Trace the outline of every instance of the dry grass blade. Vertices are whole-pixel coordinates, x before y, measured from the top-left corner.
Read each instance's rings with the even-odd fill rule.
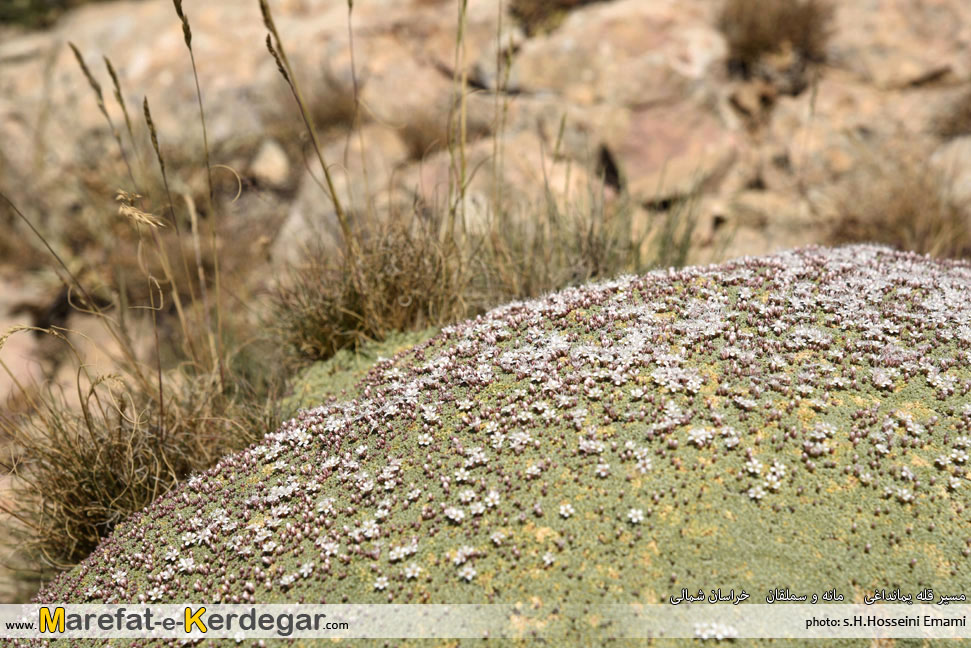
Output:
[[[203,303],[210,340],[214,340],[218,350],[213,354],[213,359],[218,367],[220,379],[225,382],[226,378],[222,349],[222,312],[220,308],[222,292],[216,231],[216,207],[213,177],[213,166],[211,162],[210,149],[204,106],[195,55],[192,45],[192,36],[189,21],[183,10],[182,0],[173,0],[174,7],[183,27],[184,41],[189,53],[194,82],[202,132],[204,157],[207,175],[209,206],[212,217],[208,220],[209,224],[210,243],[214,265],[213,276],[216,307],[216,329],[214,333],[209,322],[209,306],[203,292]],[[201,265],[197,265],[201,276]],[[200,285],[200,291],[205,289]]]
[[[45,247],[60,267],[70,279],[73,286],[81,293],[85,300],[85,307],[95,309],[97,309],[98,302],[91,297],[80,282],[61,257],[53,248],[47,240],[36,228],[33,224],[10,199],[6,194],[0,191],[0,197],[8,206],[12,211],[31,231]]]
[[[75,44],[69,42],[69,46],[74,54],[76,60],[95,95],[99,110],[106,121],[119,150],[133,188],[137,189],[137,183],[130,163],[119,133],[107,111],[101,85],[94,77]],[[109,65],[109,69],[114,78],[113,68]],[[123,104],[120,98],[120,90],[118,91],[119,102]],[[117,90],[117,79],[115,78]],[[127,120],[127,109],[125,115]]]
[[[131,139],[133,146],[135,145],[135,137],[131,119],[128,111],[126,102],[124,101],[118,75],[113,65],[108,57],[104,57],[104,61],[110,77],[112,80],[114,91],[114,96],[118,105],[122,110],[126,125],[127,131]]]
[[[267,37],[267,46],[298,105],[300,113],[312,142],[326,181],[328,197],[334,208],[348,254],[348,258],[352,264],[356,264],[359,256],[359,244],[352,230],[345,210],[337,193],[329,167],[324,158],[316,127],[300,88],[295,78],[275,24],[267,0],[259,0],[264,23],[269,33]]]

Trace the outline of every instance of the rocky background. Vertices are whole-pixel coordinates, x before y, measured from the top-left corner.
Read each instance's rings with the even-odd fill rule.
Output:
[[[746,12],[748,2],[640,0],[468,3],[460,56],[456,52],[458,8],[452,0],[360,0],[352,6],[333,0],[277,0],[271,4],[288,53],[306,91],[340,195],[352,214],[404,205],[429,209],[444,204],[453,152],[447,145],[457,80],[467,78],[467,162],[475,170],[465,196],[465,227],[475,230],[496,207],[496,186],[503,186],[502,209],[552,200],[568,208],[594,192],[607,201],[627,200],[641,230],[688,212],[694,226],[688,262],[705,263],[817,243],[874,240],[944,256],[971,255],[971,5],[960,0],[884,0],[797,3],[805,12]],[[117,276],[119,258],[138,260],[137,243],[123,236],[114,222],[116,190],[130,187],[124,161],[68,41],[74,44],[103,87],[106,109],[128,150],[139,182],[154,165],[140,106],[147,97],[168,164],[173,194],[202,206],[208,190],[192,68],[171,0],[124,0],[78,5],[41,30],[20,23],[0,24],[0,189],[28,215],[78,276]],[[285,274],[307,241],[321,240],[324,252],[340,244],[333,206],[323,198],[307,137],[286,85],[264,44],[266,34],[257,0],[185,0],[206,115],[216,194],[225,216],[218,243],[226,272],[249,277],[260,287]],[[13,325],[70,326],[88,362],[110,367],[111,342],[93,319],[72,313],[43,245],[0,203],[0,333]],[[42,336],[12,336],[3,348],[0,399],[6,400],[19,381],[74,378]],[[131,144],[102,57],[116,69],[137,141]]]
[[[571,2],[536,24],[505,11],[500,29],[498,3],[472,1],[468,7],[464,62],[473,93],[469,105],[470,158],[483,161],[493,154],[497,87],[506,115],[500,134],[506,162],[500,171],[510,192],[523,202],[543,194],[545,176],[566,201],[585,188],[584,168],[604,169],[610,189],[628,191],[647,221],[650,209],[687,195],[696,196],[697,227],[690,261],[707,262],[824,241],[846,203],[877,202],[895,181],[881,165],[886,159],[915,160],[922,175],[929,164],[941,166],[949,199],[971,199],[971,138],[955,136],[939,123],[971,88],[971,6],[956,0],[837,2],[818,63],[783,37],[780,50],[759,58],[757,70],[734,70],[729,38],[720,25],[722,3],[713,0],[661,1],[616,0],[608,2]],[[116,146],[67,41],[75,43],[111,95],[101,56],[111,59],[134,114],[147,96],[180,191],[202,192],[204,179],[194,81],[177,19],[168,0],[91,3],[66,13],[47,31],[4,26],[0,45],[0,176],[5,191],[36,218],[44,231],[78,254],[105,255],[97,240],[71,239],[78,222],[103,217],[103,204],[124,181]],[[329,160],[341,160],[337,188],[356,206],[393,196],[440,203],[449,155],[442,150],[455,73],[456,5],[446,0],[375,0],[356,4],[352,16],[356,70],[364,116],[359,138],[346,136],[353,97],[347,5],[327,0],[287,0],[274,3],[278,24],[328,135]],[[231,167],[242,176],[244,191],[230,218],[248,234],[230,242],[239,254],[278,267],[319,226],[333,233],[332,216],[308,170],[292,100],[263,44],[265,34],[257,1],[188,3],[214,161]],[[45,308],[57,294],[57,282],[23,273],[25,249],[5,249],[0,266],[0,327],[31,320],[23,302]],[[478,206],[489,202],[492,168],[487,164],[471,184],[469,200]],[[29,371],[31,348],[8,350],[8,360]],[[105,105],[120,130],[125,118],[110,99]],[[231,195],[237,181],[225,171],[216,178]],[[511,67],[497,79],[497,55]],[[6,228],[19,226],[5,211]]]

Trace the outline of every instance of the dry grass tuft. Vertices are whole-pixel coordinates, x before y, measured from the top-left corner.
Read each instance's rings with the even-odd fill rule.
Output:
[[[446,211],[432,208],[425,213],[395,214],[361,238],[361,262],[354,264],[317,246],[306,251],[301,262],[278,288],[274,297],[275,332],[296,365],[329,358],[340,349],[359,347],[364,341],[381,340],[391,333],[440,326],[485,312],[490,307],[513,300],[536,297],[564,287],[661,266],[684,264],[694,216],[688,209],[672,214],[658,229],[636,234],[633,212],[622,199],[608,205],[591,193],[590,200],[561,211],[551,193],[543,203],[491,214],[485,231],[452,236],[442,233]],[[649,236],[654,245],[643,244]]]
[[[937,116],[932,125],[933,132],[938,136],[944,139],[950,139],[968,135],[971,135],[971,89],[964,92],[954,100]]]
[[[0,5],[0,24],[7,23],[20,25],[29,28],[38,28],[49,27],[67,10],[92,0],[4,0]]]
[[[10,441],[1,466],[14,477],[13,497],[0,505],[0,509],[17,523],[21,544],[20,548],[42,571],[68,568],[88,555],[119,521],[140,510],[185,477],[208,466],[225,453],[237,450],[261,438],[270,419],[278,418],[271,408],[260,408],[261,398],[252,385],[235,378],[231,388],[222,388],[217,373],[166,372],[161,385],[140,385],[138,378],[125,371],[113,375],[91,376],[79,365],[77,383],[80,411],[69,405],[67,395],[50,388],[27,396],[31,405],[30,413],[0,418],[0,432]],[[67,341],[65,334],[50,330],[50,334]]]
[[[430,224],[419,219],[395,217],[384,224],[376,224],[360,237],[360,257],[350,260],[346,250],[337,254],[318,243],[309,246],[286,280],[280,283],[274,294],[275,333],[298,364],[329,358],[341,349],[357,347],[365,341],[383,339],[389,332],[410,330],[460,318],[464,314],[463,285],[458,285],[451,264],[454,251],[440,244]]]
[[[728,41],[730,67],[746,77],[752,75],[758,62],[766,55],[779,54],[790,50],[804,63],[819,63],[826,59],[826,45],[831,32],[831,26],[834,10],[831,0],[725,0],[718,19],[718,24]]]
[[[971,204],[952,195],[950,178],[938,168],[927,163],[927,157],[909,147],[864,147],[860,146],[855,169],[830,197],[833,202],[834,221],[829,234],[829,242],[836,244],[866,242],[884,243],[900,249],[949,258],[971,258]]]
[[[555,29],[569,11],[583,5],[604,0],[512,0],[509,4],[509,14],[520,23],[528,35],[534,34]]]
[[[225,166],[211,163],[201,93],[197,92],[203,135],[200,158],[194,162],[206,184],[198,201],[189,193],[172,194],[172,160],[167,159],[146,98],[142,108],[153,151],[139,156],[139,142],[112,64],[105,61],[114,89],[114,98],[123,109],[126,142],[105,110],[106,94],[76,47],[75,54],[116,144],[119,163],[103,171],[89,221],[79,226],[91,239],[51,241],[5,194],[0,193],[2,213],[48,252],[54,270],[64,283],[68,310],[81,310],[99,320],[109,341],[103,351],[115,362],[111,374],[95,374],[71,342],[73,332],[54,326],[35,330],[65,342],[76,365],[75,396],[51,386],[22,385],[17,410],[0,417],[0,436],[7,438],[2,466],[13,478],[13,498],[0,500],[0,509],[18,533],[18,554],[36,575],[67,568],[84,558],[118,522],[141,509],[188,475],[206,468],[223,455],[247,446],[280,423],[284,378],[273,344],[247,332],[261,329],[246,309],[251,287],[220,265],[223,205],[218,198],[212,174]],[[175,5],[194,70],[190,28],[178,0]],[[107,193],[105,176],[113,185],[118,213],[100,208]],[[79,267],[103,266],[102,272],[76,272]],[[142,330],[147,328],[153,338],[146,352]],[[236,256],[236,267],[251,262],[242,254]],[[241,308],[227,308],[232,298]]]
[[[454,112],[429,110],[417,113],[409,117],[406,123],[397,130],[406,147],[410,160],[421,160],[436,152],[453,148],[459,136],[451,126],[459,108],[457,106]],[[464,135],[467,143],[489,136],[491,132],[491,125],[480,121],[469,122]]]

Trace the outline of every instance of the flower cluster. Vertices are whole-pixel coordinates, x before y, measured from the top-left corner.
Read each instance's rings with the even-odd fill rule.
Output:
[[[776,568],[824,569],[833,562],[868,570],[857,582],[893,584],[967,579],[966,545],[971,464],[971,266],[866,246],[835,249],[813,248],[708,267],[622,278],[505,305],[378,364],[360,384],[360,397],[304,410],[260,442],[195,476],[116,529],[86,562],[44,588],[39,601],[99,602],[208,600],[218,603],[279,602],[479,602],[572,597],[579,601],[642,600],[646,593],[680,592],[683,579],[715,569],[742,579],[764,557]],[[937,541],[934,573],[909,566],[909,556]],[[698,637],[730,637],[726,628],[703,628]]]

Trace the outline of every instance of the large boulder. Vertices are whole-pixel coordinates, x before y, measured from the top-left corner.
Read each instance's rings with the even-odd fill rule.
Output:
[[[971,266],[866,245],[835,249],[810,248],[720,265],[659,272],[566,290],[535,301],[510,304],[453,327],[375,367],[361,383],[359,398],[309,408],[248,450],[226,457],[117,528],[83,564],[46,586],[37,601],[90,602],[154,601],[379,603],[658,603],[685,589],[742,588],[759,596],[782,583],[798,592],[837,589],[852,603],[877,588],[957,590],[971,578],[971,482],[971,370]]]

